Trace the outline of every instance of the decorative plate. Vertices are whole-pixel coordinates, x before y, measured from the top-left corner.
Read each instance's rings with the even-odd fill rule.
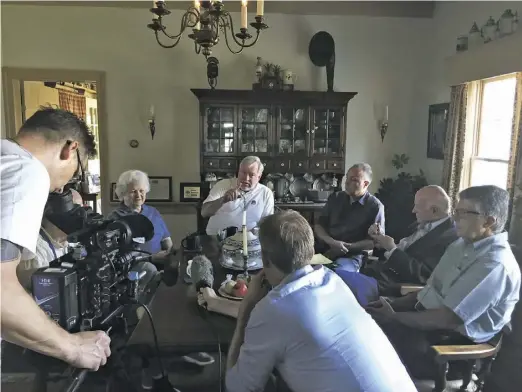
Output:
[[[243,297],[237,297],[226,293],[223,286],[221,286],[218,290],[218,294],[223,297],[232,300],[239,301],[243,300]]]

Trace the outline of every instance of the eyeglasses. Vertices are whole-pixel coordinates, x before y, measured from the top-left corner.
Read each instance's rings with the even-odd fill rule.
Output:
[[[79,149],[77,147],[76,151],[77,157],[77,168],[74,174],[68,183],[76,183],[80,182],[83,178],[84,169],[81,161]],[[68,141],[68,143],[72,143],[72,141]]]
[[[483,214],[477,211],[472,210],[460,209],[455,209],[453,213],[454,218],[456,218],[458,219],[463,217],[467,215],[481,216]]]

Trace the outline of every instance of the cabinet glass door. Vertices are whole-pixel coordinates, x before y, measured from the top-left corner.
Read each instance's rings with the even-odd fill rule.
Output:
[[[317,108],[313,110],[313,126],[311,131],[313,143],[313,155],[342,155],[342,111],[339,109]]]
[[[262,155],[268,153],[269,131],[269,107],[249,107],[241,106],[239,109],[240,130],[238,134],[238,138],[239,152],[242,154],[255,154]]]
[[[281,107],[279,110],[279,114],[277,117],[278,126],[277,151],[280,154],[302,154],[307,155],[307,148],[308,124],[308,111],[304,108]]]
[[[204,152],[209,153],[234,153],[234,134],[236,127],[236,123],[234,107],[220,106],[210,106],[206,108],[205,125],[204,133],[205,137],[204,144]]]

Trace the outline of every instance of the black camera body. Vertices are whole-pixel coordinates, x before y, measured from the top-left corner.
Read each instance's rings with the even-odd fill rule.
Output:
[[[38,305],[63,328],[71,332],[86,330],[99,329],[102,324],[107,324],[108,320],[121,314],[125,304],[131,304],[139,299],[139,280],[145,275],[130,270],[136,262],[149,259],[150,255],[140,255],[136,250],[133,239],[140,237],[148,241],[154,234],[153,224],[145,217],[138,214],[125,216],[117,220],[104,220],[102,216],[79,206],[71,210],[57,214],[70,225],[76,220],[76,228],[81,224],[82,228],[68,236],[69,252],[63,256],[51,262],[49,267],[40,268],[32,275],[32,294]],[[61,220],[54,216],[55,225]],[[63,214],[67,214],[69,218],[63,218]]]

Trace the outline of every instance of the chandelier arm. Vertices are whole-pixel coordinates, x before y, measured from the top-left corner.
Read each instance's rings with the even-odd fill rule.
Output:
[[[242,52],[243,50],[243,46],[234,39],[234,40],[238,45],[240,48],[238,51],[234,50],[230,45],[228,37],[228,30],[226,26],[226,20],[222,20],[220,19],[222,23],[223,27],[223,34],[225,38],[225,42],[227,47],[232,54],[238,54]],[[232,34],[233,36],[233,31]]]
[[[190,9],[185,12],[186,13],[182,16],[180,29],[178,35],[169,35],[163,25],[162,21],[162,17],[159,18],[160,28],[164,35],[170,39],[176,40],[180,38],[183,34],[186,28],[191,28],[195,27],[197,22],[199,19],[199,13],[194,9]],[[196,21],[191,24],[189,20],[189,16],[194,16]]]
[[[240,54],[243,50],[243,45],[235,38],[233,28],[233,24],[231,15],[227,12],[225,15],[220,18],[220,20],[222,24],[222,31],[225,38],[225,42],[227,47],[231,53],[236,54]],[[233,49],[230,44],[228,35],[230,30],[233,40],[240,49],[236,50]],[[228,29],[227,26],[227,21],[228,23]]]
[[[259,38],[260,34],[260,30],[256,30],[256,35],[253,41],[249,43],[245,43],[245,40],[241,40],[237,39],[235,31],[234,32],[233,21],[232,16],[228,12],[222,16],[222,18],[228,18],[228,22],[230,26],[230,29],[232,37],[235,43],[242,48],[242,49],[247,48],[254,46],[257,42]],[[224,24],[225,26],[227,21],[227,20],[225,19]],[[226,35],[226,28],[225,30],[225,37]]]
[[[160,42],[158,31],[155,31],[155,35],[157,43],[162,47],[167,49],[175,47],[180,42],[181,36],[178,37],[173,44],[169,45],[166,45]]]
[[[196,54],[200,54],[201,52],[201,45],[198,45],[196,41],[194,41],[194,46],[195,52]]]

